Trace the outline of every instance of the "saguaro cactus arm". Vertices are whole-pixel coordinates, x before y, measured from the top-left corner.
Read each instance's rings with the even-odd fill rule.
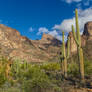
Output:
[[[61,46],[61,54],[60,59],[61,57],[61,63],[63,60],[62,61],[63,57],[63,46]]]
[[[79,47],[79,43],[76,36],[75,30],[73,24],[72,26],[72,32],[76,43]]]
[[[62,33],[62,53],[63,51],[62,55],[63,53],[63,58],[66,58],[65,47],[64,36],[64,30]]]
[[[76,8],[75,13],[75,15],[76,19],[75,17],[76,25],[77,38],[80,45],[81,47],[81,42],[80,31],[78,21],[78,10]]]
[[[68,37],[67,46],[67,60],[69,58],[70,54],[70,37]]]

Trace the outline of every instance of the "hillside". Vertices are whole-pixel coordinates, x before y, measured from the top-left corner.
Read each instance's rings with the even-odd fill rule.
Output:
[[[20,35],[19,31],[16,30],[6,26],[2,24],[0,24],[0,36],[1,34],[0,39],[0,55],[7,56],[14,58],[17,58],[31,62],[37,62],[52,61],[56,61],[57,59],[57,54],[60,48],[61,44],[61,42],[50,35],[46,34],[43,34],[43,36],[41,40],[31,40],[26,37]]]
[[[82,47],[84,51],[84,58],[88,60],[91,60],[92,58],[92,22],[87,22],[84,26],[84,30],[82,36],[81,37],[81,41]],[[70,50],[72,55],[70,56],[75,55],[76,55],[77,51],[77,47],[74,39],[73,36],[72,32],[70,32],[68,36],[70,37],[70,42],[71,46],[70,44]],[[73,58],[73,57],[72,56],[72,58]],[[74,56],[74,58],[75,58],[75,57]]]
[[[58,53],[60,52],[61,42],[50,35],[48,34],[43,34],[42,39],[40,40],[31,40],[24,36],[21,36],[19,32],[19,31],[16,30],[6,26],[2,24],[0,24],[0,36],[1,34],[0,39],[0,55],[7,56],[11,57],[16,59],[17,58],[31,62],[42,62],[49,61],[51,62],[58,61]],[[85,24],[84,29],[83,35],[81,36],[82,42],[82,46],[84,50],[84,55],[86,58],[87,59],[92,59],[92,48],[91,50],[92,46],[92,22],[89,22]],[[72,32],[70,32],[68,36],[70,36],[70,43],[71,45],[70,50],[72,55],[71,56],[75,54],[76,54],[77,50],[76,44],[73,37]]]

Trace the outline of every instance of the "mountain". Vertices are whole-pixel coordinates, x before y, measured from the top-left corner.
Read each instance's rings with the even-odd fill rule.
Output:
[[[19,32],[19,31],[16,30],[6,26],[2,24],[0,24],[0,55],[12,57],[13,59],[17,59],[26,60],[30,62],[39,62],[50,61],[54,61],[58,60],[57,58],[57,54],[60,48],[61,44],[61,42],[50,35],[46,34],[43,34],[42,39],[40,40],[31,40],[24,36],[21,36]]]
[[[1,56],[12,57],[14,59],[18,59],[25,60],[29,62],[42,62],[49,61],[51,62],[58,61],[59,52],[61,51],[61,42],[52,36],[48,34],[43,34],[42,39],[40,40],[31,40],[24,36],[20,36],[22,35],[15,29],[13,29],[2,24],[0,24],[0,54]],[[84,56],[88,58],[86,59],[92,59],[92,22],[87,22],[84,27],[83,35],[81,37],[82,46],[84,51]],[[77,47],[75,42],[73,36],[72,32],[69,32],[70,42],[71,46],[70,44],[70,50],[72,55],[76,54],[77,50]]]
[[[84,53],[84,57],[87,59],[91,60],[92,58],[92,21],[89,21],[91,22],[87,22],[84,26],[84,30],[83,33],[81,37],[81,42]],[[77,47],[74,39],[73,36],[73,35],[71,31],[68,36],[70,37],[70,45],[71,43],[70,48],[71,54],[73,55],[77,53]]]

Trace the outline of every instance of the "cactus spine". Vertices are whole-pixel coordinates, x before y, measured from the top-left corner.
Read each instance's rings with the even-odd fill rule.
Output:
[[[83,81],[84,79],[84,64],[83,55],[83,51],[81,45],[81,39],[79,27],[78,20],[78,12],[76,8],[75,12],[76,18],[75,17],[76,21],[76,34],[75,32],[73,24],[72,26],[72,30],[75,41],[77,45],[78,56],[79,64],[80,77]]]
[[[67,52],[67,56],[66,53],[66,51],[64,39],[64,32],[62,32],[62,59],[61,57],[62,63],[62,71],[64,76],[67,77],[67,60],[69,57],[69,56],[70,50],[69,52],[70,48],[70,38],[68,37]]]

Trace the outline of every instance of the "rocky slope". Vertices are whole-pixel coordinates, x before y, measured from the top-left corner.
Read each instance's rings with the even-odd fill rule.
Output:
[[[84,31],[82,36],[81,37],[81,41],[84,52],[84,56],[88,59],[92,59],[92,22],[87,22],[84,26]],[[73,35],[71,31],[68,36],[70,36],[70,45],[71,43],[70,50],[72,54],[73,54],[77,52],[77,47],[73,37]]]
[[[20,33],[16,30],[8,27],[4,25],[0,24],[0,55],[8,56],[10,57],[19,58],[23,60],[26,60],[32,62],[40,62],[49,61],[53,61],[57,60],[57,53],[59,50],[61,43],[60,41],[56,39],[49,35],[45,34],[43,34],[43,36],[41,40],[30,40],[26,37],[20,35]]]
[[[85,24],[83,35],[85,39],[85,44],[83,48],[84,50],[84,54],[87,59],[92,60],[92,22],[89,22]]]
[[[26,60],[30,62],[37,62],[52,61],[52,62],[54,61],[58,61],[58,52],[60,52],[61,42],[50,35],[46,34],[43,34],[42,39],[40,40],[30,40],[26,37],[20,35],[20,33],[16,30],[8,27],[2,24],[0,24],[0,55],[8,56],[11,57],[15,58],[19,58],[23,60]],[[81,36],[82,42],[82,46],[84,50],[84,54],[88,59],[92,59],[92,49],[91,51],[92,47],[92,22],[89,22],[85,24],[84,29],[83,35]],[[77,51],[76,43],[75,43],[72,32],[70,32],[68,36],[70,36],[70,43],[71,45],[70,50],[72,54],[76,53]]]

